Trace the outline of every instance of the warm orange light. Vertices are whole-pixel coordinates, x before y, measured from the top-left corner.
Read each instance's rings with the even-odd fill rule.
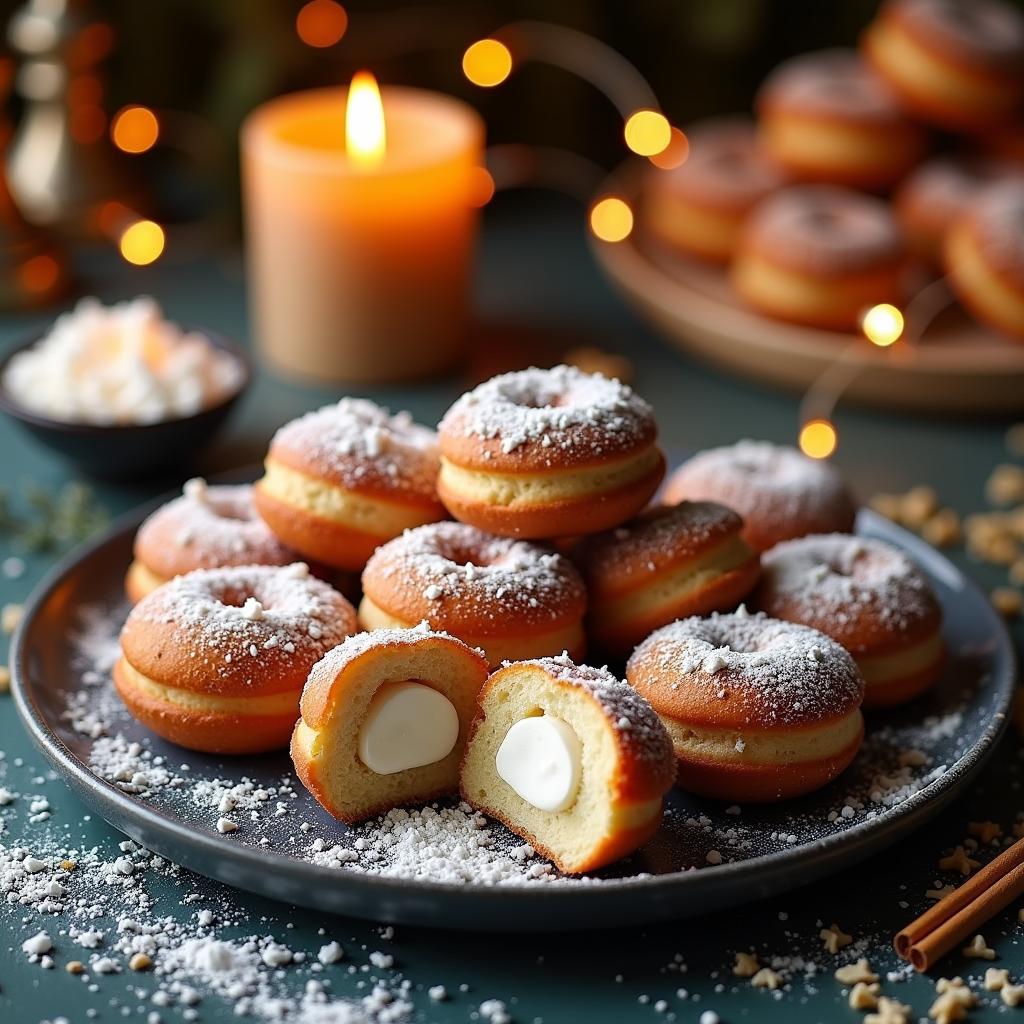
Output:
[[[309,0],[300,10],[296,17],[296,31],[301,41],[310,46],[318,48],[326,48],[334,45],[342,39],[348,27],[348,16],[345,8],[334,0]]]
[[[483,87],[494,87],[507,79],[512,69],[512,54],[505,44],[496,39],[486,38],[473,43],[464,53],[462,64],[465,75],[473,84]]]
[[[107,125],[106,114],[102,107],[92,104],[82,104],[72,108],[69,113],[69,129],[72,136],[77,142],[86,145],[98,142],[103,136]]]
[[[157,142],[159,135],[159,122],[154,112],[147,107],[139,105],[131,105],[123,108],[116,114],[111,124],[111,138],[115,145],[124,152],[135,154],[146,152]]]
[[[493,197],[495,192],[495,185],[493,177],[485,167],[474,167],[471,172],[470,189],[470,201],[471,205],[479,207],[485,206]]]
[[[151,264],[161,256],[165,245],[165,232],[159,225],[150,220],[139,220],[127,227],[120,236],[119,247],[122,257],[129,263],[140,266]]]
[[[654,154],[649,157],[650,162],[659,169],[670,170],[680,166],[686,161],[689,155],[689,140],[683,131],[675,126],[671,128],[671,139],[667,147],[659,153]]]
[[[348,93],[346,115],[346,151],[351,162],[364,167],[372,167],[378,164],[384,156],[386,149],[386,133],[384,113],[380,91],[373,75],[367,71],[359,71],[354,76]]]
[[[904,317],[900,310],[892,304],[884,303],[872,307],[863,315],[861,323],[862,329],[868,340],[878,347],[887,347],[895,343],[903,335],[904,325]]]
[[[809,457],[816,459],[826,459],[835,451],[837,444],[837,433],[832,423],[824,419],[814,419],[807,422],[802,426],[799,436],[799,445],[802,452]]]
[[[18,273],[20,282],[26,291],[36,294],[42,294],[51,290],[56,284],[60,276],[60,265],[54,257],[48,254],[41,254],[27,260],[19,269]]]
[[[634,222],[633,212],[629,206],[621,197],[607,196],[597,201],[590,210],[590,228],[599,239],[608,242],[619,242],[628,237],[632,230]]]
[[[625,142],[630,150],[641,156],[651,156],[663,152],[671,143],[671,126],[663,114],[655,110],[643,109],[634,112],[625,122],[624,131]]]

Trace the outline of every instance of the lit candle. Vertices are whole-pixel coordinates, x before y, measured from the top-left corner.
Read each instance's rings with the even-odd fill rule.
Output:
[[[453,98],[425,91],[388,86],[380,92],[371,74],[359,72],[349,88],[315,90],[281,97],[252,112],[242,129],[242,157],[251,308],[256,336],[266,360],[283,372],[300,377],[367,382],[415,378],[445,369],[459,358],[465,337],[472,252],[477,225],[484,127],[474,110]]]

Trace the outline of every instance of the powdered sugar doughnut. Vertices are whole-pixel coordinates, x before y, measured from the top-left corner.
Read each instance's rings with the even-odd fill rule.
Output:
[[[393,415],[367,400],[346,398],[285,424],[273,437],[265,465],[265,476],[256,484],[255,502],[259,513],[278,537],[307,557],[341,569],[360,572],[373,550],[405,529],[447,517],[436,493],[438,455],[435,432],[414,423],[408,413]]]
[[[576,665],[566,656],[513,663],[492,674],[480,692],[478,713],[472,727],[461,770],[461,793],[468,803],[505,824],[568,873],[588,872],[634,851],[655,833],[662,819],[664,794],[673,786],[674,764],[671,742],[656,714],[637,692],[605,670]]]
[[[737,513],[714,502],[684,502],[650,509],[619,527],[586,539],[575,554],[588,583],[591,605],[587,621],[591,644],[610,653],[625,656],[654,630],[681,617],[733,609],[751,591],[759,576],[759,556],[742,538],[743,520]]]
[[[584,655],[585,643],[582,621],[588,597],[580,574],[566,557],[532,543],[493,536],[467,524],[442,522],[416,528],[378,548],[366,566],[362,578],[364,596],[358,612],[363,629],[409,627],[423,620],[483,650],[492,667],[507,661],[570,652],[575,658]]]
[[[735,444],[699,452],[674,472],[665,490],[665,504],[674,504],[684,500],[716,501],[737,511],[744,519],[743,537],[756,549],[762,552],[783,540],[811,533],[848,532],[852,527],[855,514],[854,502],[839,472],[826,461],[810,459],[794,448],[765,441],[741,440]]]
[[[251,485],[210,486],[198,478],[187,482],[181,496],[160,507],[141,524],[134,541],[134,559],[127,573],[125,587],[129,598],[135,602],[173,577],[198,569],[248,565],[286,565],[296,561],[296,553],[278,540],[256,513]]]
[[[834,330],[854,330],[865,310],[880,302],[900,302],[905,288],[906,254],[903,238],[886,202],[846,188],[827,185],[801,185],[782,190],[762,202],[747,221],[731,269],[731,280],[739,296],[761,313],[788,321]]]
[[[885,707],[901,704],[925,691],[938,679],[944,658],[939,604],[923,575],[901,551],[879,540],[836,534],[798,538],[780,544],[763,555],[764,575],[753,599],[755,606],[777,618],[800,623],[827,633],[853,654],[866,684],[864,707]]]
[[[1014,180],[995,185],[983,192],[954,223],[945,240],[944,259],[950,285],[962,303],[977,317],[1013,339],[1024,342],[1024,180]]]
[[[114,669],[115,686],[134,716],[158,735],[190,749],[219,753],[256,753],[286,746],[297,715],[299,696],[311,666],[324,654],[356,630],[356,615],[352,606],[326,583],[311,576],[304,563],[285,567],[254,566],[200,570],[173,579],[143,598],[131,611],[120,635],[122,654]]]
[[[807,793],[831,781],[852,761],[864,737],[860,707],[865,687],[853,658],[840,644],[815,629],[741,611],[731,614],[681,620],[656,632],[639,647],[627,664],[626,679],[649,701],[668,729],[679,764],[677,784],[684,789],[726,801],[775,801]]]
[[[832,49],[800,55],[782,63],[767,77],[756,98],[759,138],[764,153],[796,181],[819,181],[869,189],[883,189],[898,181],[920,157],[926,147],[925,133],[905,116],[888,87],[852,50]]]
[[[972,0],[968,3],[951,0],[887,0],[865,34],[861,44],[867,59],[895,92],[901,103],[915,115],[949,129],[975,131],[1012,120],[1021,108],[1024,91],[1024,17],[1017,8],[1000,0]]]
[[[439,427],[442,466],[437,486],[442,500],[456,518],[504,537],[549,538],[602,530],[623,521],[646,504],[664,476],[664,458],[656,444],[657,430],[652,408],[623,383],[563,365],[548,370],[534,368],[495,377],[460,398],[446,414]]]

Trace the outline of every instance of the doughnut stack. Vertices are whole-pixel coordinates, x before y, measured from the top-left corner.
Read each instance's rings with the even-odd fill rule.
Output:
[[[255,485],[209,486],[197,479],[142,523],[124,585],[133,605],[123,628],[114,684],[131,712],[152,731],[177,745],[215,754],[248,755],[289,747],[297,776],[330,815],[353,824],[398,806],[455,794],[508,826],[568,873],[593,871],[643,845],[660,827],[665,797],[672,786],[731,802],[785,800],[829,783],[855,758],[865,729],[861,706],[884,709],[916,698],[935,682],[943,662],[940,609],[925,579],[900,551],[851,534],[856,505],[835,468],[769,442],[747,441],[697,454],[674,473],[660,503],[652,503],[667,471],[652,407],[620,381],[560,365],[500,375],[458,398],[434,430],[361,399],[343,399],[282,426],[270,443],[263,476]]]
[[[685,257],[726,267],[736,297],[759,314],[823,330],[856,331],[866,310],[881,302],[901,305],[931,277],[944,277],[966,311],[1007,338],[1024,342],[1024,35],[1024,13],[1006,0],[886,0],[854,50],[832,49],[793,57],[772,71],[756,95],[754,120],[737,117],[706,120],[686,129],[691,149],[686,162],[670,171],[651,169],[644,194],[646,228],[663,246]]]

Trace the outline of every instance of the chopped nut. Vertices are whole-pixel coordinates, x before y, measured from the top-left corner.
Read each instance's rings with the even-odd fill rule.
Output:
[[[1003,837],[1003,828],[995,822],[989,821],[982,822],[969,822],[968,827],[969,835],[976,836],[982,845],[987,845],[995,839]]]
[[[633,380],[633,365],[629,359],[619,354],[610,352],[591,346],[583,346],[569,351],[564,358],[564,362],[587,373],[599,373],[606,377],[619,380],[628,384]]]
[[[959,516],[955,510],[948,508],[942,508],[926,520],[921,527],[921,534],[924,539],[936,547],[944,548],[958,544],[964,539]]]
[[[911,1007],[896,1000],[883,996],[878,999],[877,1012],[868,1014],[864,1019],[864,1024],[909,1024]]]
[[[79,975],[83,973],[85,969],[84,965],[81,961],[73,960],[66,963],[65,970],[70,974],[75,975]]]
[[[839,968],[834,973],[834,977],[843,985],[853,985],[857,983],[871,983],[879,981],[878,977],[871,969],[869,962],[866,958],[860,958],[853,964],[849,964]]]
[[[1007,618],[1013,618],[1019,615],[1024,607],[1024,593],[1012,587],[1001,586],[993,589],[990,596],[993,607],[1003,616]]]
[[[759,971],[760,967],[757,956],[755,954],[743,952],[737,952],[735,956],[735,963],[731,972],[738,977],[752,977]]]
[[[142,971],[147,969],[152,966],[152,959],[146,953],[138,952],[132,956],[128,963],[131,970],[138,971]]]
[[[940,859],[938,865],[941,870],[955,870],[965,877],[971,874],[974,869],[980,866],[980,862],[973,859],[968,856],[963,846],[957,846],[951,854]]]
[[[1005,534],[1000,534],[985,540],[969,540],[968,548],[971,553],[982,560],[992,564],[1009,566],[1018,560],[1021,553],[1019,545],[1013,537]]]
[[[7,666],[0,665],[0,693],[6,693],[10,691],[11,673]]]
[[[848,1002],[850,1007],[857,1010],[868,1010],[875,1009],[878,1004],[878,995],[880,988],[878,982],[870,983],[859,981],[852,988],[849,994]]]
[[[60,868],[68,872],[74,871],[77,866],[77,861],[69,859],[65,859],[60,861]]]
[[[1009,973],[1007,969],[988,968],[985,973],[984,978],[984,987],[989,991],[997,991],[1009,984]]]
[[[1009,572],[1009,578],[1011,583],[1019,585],[1024,585],[1024,558],[1015,561],[1010,567]]]
[[[938,499],[936,491],[931,486],[921,485],[910,489],[902,498],[900,504],[900,513],[901,521],[906,525],[914,529],[918,529],[938,510]]]
[[[881,515],[895,522],[901,522],[901,495],[879,493],[869,499],[869,506]]]
[[[977,934],[969,945],[963,948],[962,952],[964,956],[989,960],[997,959],[995,950],[989,947],[981,934]]]
[[[835,954],[841,949],[850,944],[853,940],[851,936],[843,932],[839,926],[834,921],[830,928],[824,928],[820,930],[819,937],[823,940],[826,949],[830,954]]]
[[[1007,505],[1017,502],[1024,501],[1024,467],[1013,464],[1001,464],[994,469],[986,484],[986,496],[990,503],[997,505]]]
[[[774,991],[781,987],[783,979],[781,975],[769,968],[765,967],[759,970],[751,977],[751,985],[755,987],[764,988]]]
[[[19,624],[23,614],[24,608],[22,604],[5,604],[0,612],[0,627],[5,634],[12,634]]]
[[[1024,1002],[1024,985],[1008,985],[1003,986],[1000,991],[1000,995],[1004,1004],[1010,1007],[1015,1007]]]
[[[934,888],[926,890],[925,894],[927,898],[934,900],[940,900],[956,891],[957,887],[951,884],[947,884],[938,888]]]

